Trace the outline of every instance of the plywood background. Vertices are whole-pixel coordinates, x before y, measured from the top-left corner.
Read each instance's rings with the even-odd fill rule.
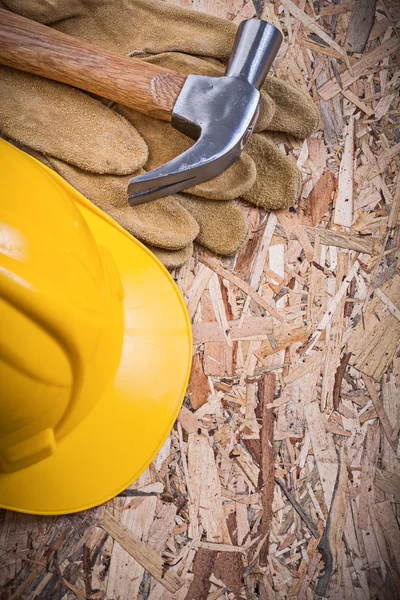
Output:
[[[249,205],[242,205],[252,228],[248,243],[236,258],[221,260],[197,248],[191,262],[174,274],[191,312],[194,334],[194,361],[190,386],[179,420],[154,463],[130,489],[106,505],[80,514],[55,518],[41,518],[2,511],[0,515],[0,600],[69,599],[140,600],[247,598],[391,600],[400,596],[399,468],[400,390],[399,334],[400,330],[399,217],[400,200],[399,153],[399,4],[394,0],[277,1],[269,4],[261,0],[174,0],[178,4],[236,21],[256,15],[280,22],[286,39],[274,71],[279,77],[308,91],[319,105],[326,130],[303,142],[277,135],[274,142],[297,162],[303,174],[302,196],[295,212],[266,213]]]

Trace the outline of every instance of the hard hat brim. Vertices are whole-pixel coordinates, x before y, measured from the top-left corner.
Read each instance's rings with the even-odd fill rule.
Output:
[[[114,379],[92,410],[74,430],[58,442],[53,455],[26,468],[10,473],[0,473],[0,507],[26,513],[54,515],[78,512],[101,504],[114,497],[131,485],[149,465],[165,441],[178,415],[187,386],[191,366],[192,344],[190,320],[182,297],[170,274],[152,253],[107,215],[90,202],[60,177],[51,171],[71,197],[83,216],[97,243],[108,248],[120,273],[124,294],[124,339],[120,363]]]

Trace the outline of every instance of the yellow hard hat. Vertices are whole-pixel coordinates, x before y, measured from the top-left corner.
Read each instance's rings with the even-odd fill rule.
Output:
[[[177,287],[167,271],[151,252],[54,172],[4,140],[0,140],[0,187],[2,195],[0,206],[0,507],[24,512],[42,514],[65,514],[83,510],[105,502],[129,486],[151,462],[165,440],[178,414],[186,388],[191,364],[191,329],[185,305]]]

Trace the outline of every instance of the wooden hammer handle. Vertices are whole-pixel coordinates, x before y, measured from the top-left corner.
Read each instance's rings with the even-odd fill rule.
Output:
[[[135,59],[112,53],[0,8],[0,64],[12,67],[80,88],[135,109],[141,112],[163,120],[170,120],[173,107],[186,78],[176,72]]]

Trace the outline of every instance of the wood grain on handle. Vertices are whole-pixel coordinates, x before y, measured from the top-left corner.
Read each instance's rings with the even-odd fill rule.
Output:
[[[80,88],[135,109],[141,112],[163,120],[170,120],[172,109],[186,78],[176,72],[135,59],[109,52],[0,8],[0,64],[12,67]]]

